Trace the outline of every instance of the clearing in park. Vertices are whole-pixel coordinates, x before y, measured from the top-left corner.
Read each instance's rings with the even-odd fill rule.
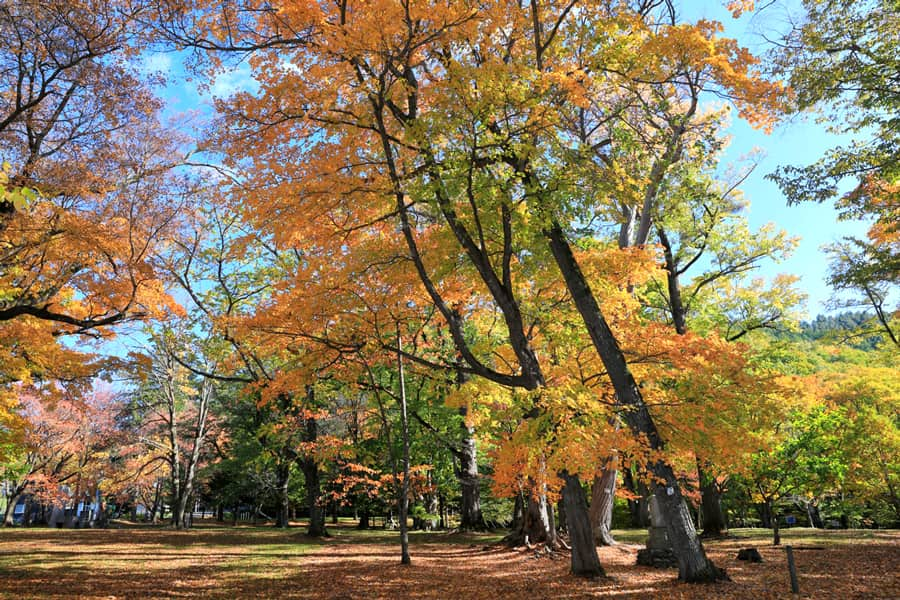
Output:
[[[306,537],[300,527],[285,531],[259,527],[223,527],[201,524],[188,533],[153,527],[125,525],[107,530],[69,530],[35,529],[7,530],[0,532],[0,598],[301,598],[305,599],[484,598],[718,598],[760,600],[791,597],[784,548],[772,546],[768,530],[736,529],[728,539],[706,542],[713,561],[725,568],[733,581],[704,585],[689,585],[676,582],[677,570],[635,567],[635,557],[646,532],[635,530],[613,531],[620,544],[598,550],[609,578],[587,581],[568,574],[568,556],[548,557],[498,544],[499,535],[412,532],[411,537],[412,566],[400,565],[396,532],[382,530],[356,531],[350,522],[329,526],[333,537],[318,540]],[[797,528],[784,532],[783,543],[794,546],[802,598],[900,598],[900,533],[893,530],[828,531]],[[757,546],[764,562],[752,563],[735,560],[739,548]]]

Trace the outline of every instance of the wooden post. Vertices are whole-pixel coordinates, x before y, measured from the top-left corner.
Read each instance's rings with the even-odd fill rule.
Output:
[[[791,545],[786,545],[785,547],[791,584],[791,589],[793,594],[799,594],[799,587],[793,553],[793,549]]]

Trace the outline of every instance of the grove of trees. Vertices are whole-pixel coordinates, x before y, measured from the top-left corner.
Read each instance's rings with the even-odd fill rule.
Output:
[[[614,544],[613,527],[647,527],[651,497],[685,583],[725,578],[704,552],[702,538],[753,524],[778,529],[788,515],[813,527],[900,525],[900,124],[899,6],[896,0],[802,2],[803,16],[766,55],[753,55],[713,20],[685,20],[677,3],[659,0],[436,1],[432,0],[23,0],[0,3],[0,480],[4,480],[6,525],[55,522],[54,509],[69,526],[95,526],[129,515],[189,530],[195,505],[227,522],[248,516],[284,528],[300,516],[310,536],[328,536],[329,516],[355,517],[358,527],[397,526],[408,563],[407,528],[509,529],[506,542],[570,553],[573,575],[602,576],[596,546]],[[768,131],[800,111],[812,111],[857,142],[822,150],[817,163],[780,166],[772,175],[790,202],[836,202],[844,217],[868,222],[866,238],[845,238],[828,247],[836,313],[803,322],[804,292],[793,275],[759,278],[759,266],[788,258],[798,241],[774,224],[753,228],[741,187],[755,164],[727,164],[728,128],[734,119]],[[249,70],[248,84],[189,115],[174,115],[163,99],[167,75],[147,67],[160,54],[183,64],[185,84],[207,92],[237,68]],[[735,16],[756,10],[752,2],[730,2]]]

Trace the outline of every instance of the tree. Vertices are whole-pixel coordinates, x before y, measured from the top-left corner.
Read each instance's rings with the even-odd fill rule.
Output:
[[[154,454],[158,450],[169,468],[172,506],[172,525],[178,529],[190,528],[192,507],[189,503],[194,500],[197,474],[207,450],[210,411],[215,396],[214,381],[208,378],[192,378],[191,373],[177,362],[174,356],[176,351],[174,333],[165,330],[157,339],[149,354],[135,357],[133,375],[137,382],[135,393],[144,432],[142,440]]]
[[[40,379],[74,380],[97,372],[101,365],[84,351],[90,339],[110,336],[113,325],[177,310],[148,258],[180,213],[179,178],[173,172],[183,138],[160,125],[156,116],[162,104],[154,97],[151,86],[130,60],[137,42],[133,19],[146,7],[140,2],[27,1],[0,6],[0,79],[7,91],[0,100],[0,192],[0,381],[5,386]],[[14,392],[4,388],[1,420],[13,430],[22,423],[12,416]],[[74,335],[81,344],[67,343]]]
[[[862,296],[847,305],[867,306],[874,311],[874,320],[894,345],[898,345],[896,308],[890,308],[889,293],[896,293],[900,268],[900,142],[900,128],[896,116],[900,103],[900,88],[895,77],[898,67],[895,41],[900,30],[896,0],[874,0],[865,2],[803,2],[805,14],[799,25],[788,32],[777,58],[781,71],[787,74],[796,93],[796,107],[801,110],[819,107],[833,132],[854,134],[858,138],[846,146],[831,149],[813,165],[781,167],[771,176],[781,187],[790,202],[836,200],[844,219],[860,218],[873,220],[866,239],[848,238],[830,247],[832,266],[829,281],[837,293],[852,292]],[[849,192],[842,192],[842,186],[849,178],[853,183]]]
[[[303,230],[304,261],[321,261],[315,276],[332,278],[353,261],[355,276],[381,264],[378,257],[412,266],[430,302],[443,320],[468,370],[493,382],[536,391],[547,388],[545,371],[531,339],[521,290],[528,267],[555,260],[611,379],[631,433],[645,436],[655,451],[665,447],[618,343],[572,251],[566,230],[582,215],[607,214],[613,192],[576,176],[584,172],[583,145],[571,143],[567,118],[572,108],[593,102],[603,109],[591,146],[616,148],[626,125],[618,115],[641,117],[655,108],[682,102],[697,90],[710,89],[731,98],[743,115],[765,125],[778,101],[780,87],[765,83],[751,67],[754,59],[732,41],[718,38],[719,24],[661,25],[656,4],[618,12],[598,3],[553,3],[526,7],[499,2],[473,12],[467,4],[387,3],[363,14],[342,3],[334,7],[308,4],[251,13],[198,1],[196,6],[167,13],[161,26],[178,42],[217,53],[251,52],[260,83],[259,93],[238,95],[223,108],[231,129],[221,135],[233,157],[247,156],[246,141],[251,134],[256,142],[244,196],[249,214],[283,240],[295,240]],[[452,284],[463,271],[478,284],[476,293],[504,324],[510,369],[494,367],[473,351],[465,331],[475,305],[453,298]],[[666,505],[685,580],[715,579],[719,573],[705,558],[680,497],[674,473],[664,460],[652,464],[660,492],[672,494]],[[550,541],[555,536],[545,518],[539,519]],[[665,123],[668,132],[680,130],[678,118]],[[392,248],[376,252],[372,237]],[[229,28],[208,26],[227,18]],[[680,151],[677,135],[668,153]],[[653,102],[645,112],[641,100]]]
[[[13,186],[0,204],[0,233],[5,250],[0,268],[3,302],[0,306],[0,322],[25,316],[52,322],[59,332],[73,334],[110,325],[157,306],[164,297],[147,262],[149,248],[175,215],[174,207],[165,208],[155,201],[173,164],[174,146],[153,122],[159,106],[148,85],[122,59],[133,36],[129,31],[140,6],[91,1],[74,6],[66,2],[26,2],[4,7],[0,13],[5,42],[0,57],[0,70],[10,92],[0,103],[0,156],[4,156],[3,186]],[[40,191],[26,198],[15,189]]]
[[[88,392],[80,398],[75,390],[41,398],[46,393],[39,389],[20,389],[20,414],[26,422],[24,438],[22,442],[23,455],[11,489],[4,521],[7,526],[13,525],[13,509],[24,494],[32,494],[37,501],[66,508],[92,496],[103,485],[108,487],[116,475],[111,455],[119,441],[114,425],[114,418],[118,399],[107,390]]]

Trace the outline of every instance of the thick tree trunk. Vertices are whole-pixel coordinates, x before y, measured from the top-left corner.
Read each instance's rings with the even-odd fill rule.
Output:
[[[320,478],[318,466],[315,460],[311,459],[305,459],[300,462],[305,480],[306,502],[310,520],[307,535],[314,537],[328,536],[325,524],[326,517],[324,508],[320,502]],[[307,422],[314,421],[313,419],[309,419]]]
[[[360,513],[359,519],[359,523],[356,528],[360,530],[365,530],[370,528],[370,511],[369,506],[365,505]]]
[[[698,478],[700,482],[701,502],[700,510],[701,514],[703,537],[718,537],[724,535],[727,529],[727,523],[721,503],[721,494],[715,479],[702,469],[698,459]]]
[[[563,503],[565,507],[566,521],[571,549],[571,571],[573,575],[584,577],[601,577],[606,575],[600,564],[595,544],[583,488],[577,475],[572,475],[564,470],[560,475],[565,483],[562,491]]]
[[[594,477],[592,488],[592,499],[590,509],[590,518],[595,544],[605,546],[614,545],[615,541],[610,533],[612,525],[612,515],[615,498],[615,494],[617,475],[617,470],[608,468],[603,470],[602,475]]]
[[[276,472],[279,501],[275,525],[276,528],[289,528],[290,504],[290,498],[289,494],[290,488],[290,463],[285,461],[277,467]]]
[[[547,500],[546,494],[542,493],[536,498],[530,495],[527,500],[523,528],[523,543],[527,545],[538,543],[545,543],[549,546],[556,545],[557,538],[552,507]]]
[[[461,493],[460,516],[460,530],[464,531],[475,530],[482,530],[486,528],[480,505],[480,484],[477,461],[475,439],[469,434],[462,442],[458,456],[460,464],[457,475],[460,485]]]
[[[581,315],[599,356],[606,369],[615,391],[618,405],[624,408],[621,417],[635,435],[645,438],[653,451],[663,451],[664,444],[616,339],[608,325],[573,254],[562,228],[557,222],[552,222],[545,235],[577,309]],[[679,563],[679,579],[688,582],[704,582],[724,579],[725,575],[708,559],[683,499],[675,474],[671,466],[660,459],[647,466],[654,481],[652,491],[660,497],[674,552]]]
[[[520,518],[514,514],[513,530],[504,538],[504,542],[512,546],[530,545],[544,543],[552,547],[556,545],[557,539],[552,511],[545,494],[540,494],[536,497],[532,494],[526,491],[524,497],[520,496],[517,500],[516,512],[521,508]]]
[[[459,529],[463,531],[482,530],[486,528],[480,505],[480,482],[477,459],[477,449],[474,428],[469,426],[466,421],[468,409],[465,405],[458,408],[459,414],[462,418],[460,425],[462,440],[457,449],[452,451],[459,464],[455,473],[460,484],[461,496]],[[457,387],[465,384],[469,377],[459,366],[457,370]]]

